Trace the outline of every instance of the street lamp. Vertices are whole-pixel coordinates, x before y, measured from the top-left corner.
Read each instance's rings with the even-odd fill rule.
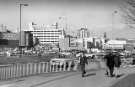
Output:
[[[20,6],[20,45],[19,43],[20,49],[20,56],[21,58],[22,51],[21,44],[22,46],[21,41],[21,16],[22,6],[28,6],[28,4],[19,4]]]
[[[112,17],[112,32],[115,27],[115,22],[114,24],[115,20],[115,14],[117,13],[116,9],[114,12],[113,10]]]

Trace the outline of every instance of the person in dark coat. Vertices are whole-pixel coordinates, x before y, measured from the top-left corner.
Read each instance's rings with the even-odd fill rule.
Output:
[[[120,56],[118,52],[116,52],[114,57],[114,61],[115,71],[115,76],[118,77],[120,73],[119,74],[119,70],[121,63],[121,61]]]
[[[108,76],[113,77],[114,65],[114,56],[112,52],[109,52],[105,57],[107,69],[108,69],[107,74],[108,72]]]
[[[85,64],[88,64],[87,58],[83,52],[80,57],[80,63],[82,75],[83,78],[86,73],[85,66]]]

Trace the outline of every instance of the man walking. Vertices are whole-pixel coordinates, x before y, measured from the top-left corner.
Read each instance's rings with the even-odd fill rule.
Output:
[[[86,73],[85,66],[85,64],[88,64],[87,58],[84,53],[85,52],[83,52],[80,57],[80,63],[82,75],[83,78]]]
[[[113,77],[114,65],[114,56],[112,52],[112,51],[108,53],[105,57],[107,69],[107,72],[108,76]]]
[[[114,57],[114,61],[115,71],[115,76],[118,77],[119,77],[119,73],[120,75],[119,70],[121,63],[120,57],[118,52],[116,52]]]

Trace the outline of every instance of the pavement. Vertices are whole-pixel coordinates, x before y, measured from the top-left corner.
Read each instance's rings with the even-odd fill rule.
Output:
[[[79,71],[75,72],[69,72],[53,73],[47,73],[34,76],[27,77],[16,79],[5,81],[1,81],[0,83],[0,87],[111,87],[111,86],[119,81],[128,75],[134,73],[135,71],[135,67],[128,67],[124,68],[121,68],[120,71],[122,76],[119,78],[117,78],[113,77],[113,78],[105,76],[105,70],[101,69],[103,70],[95,70],[97,69],[87,70],[87,72],[86,77],[81,78],[81,73]]]

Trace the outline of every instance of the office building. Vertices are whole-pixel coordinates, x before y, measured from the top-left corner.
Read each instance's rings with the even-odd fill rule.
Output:
[[[55,44],[59,43],[59,39],[62,38],[64,38],[64,31],[62,27],[61,29],[58,25],[58,23],[55,24],[57,25],[47,26],[43,26],[45,25],[41,26],[37,25],[33,23],[29,24],[29,30],[26,31],[31,31],[33,35],[33,38],[38,38],[41,45],[42,44],[46,44],[50,43]]]
[[[88,38],[89,36],[89,32],[87,28],[82,28],[78,30],[78,36],[77,34],[78,38]]]

